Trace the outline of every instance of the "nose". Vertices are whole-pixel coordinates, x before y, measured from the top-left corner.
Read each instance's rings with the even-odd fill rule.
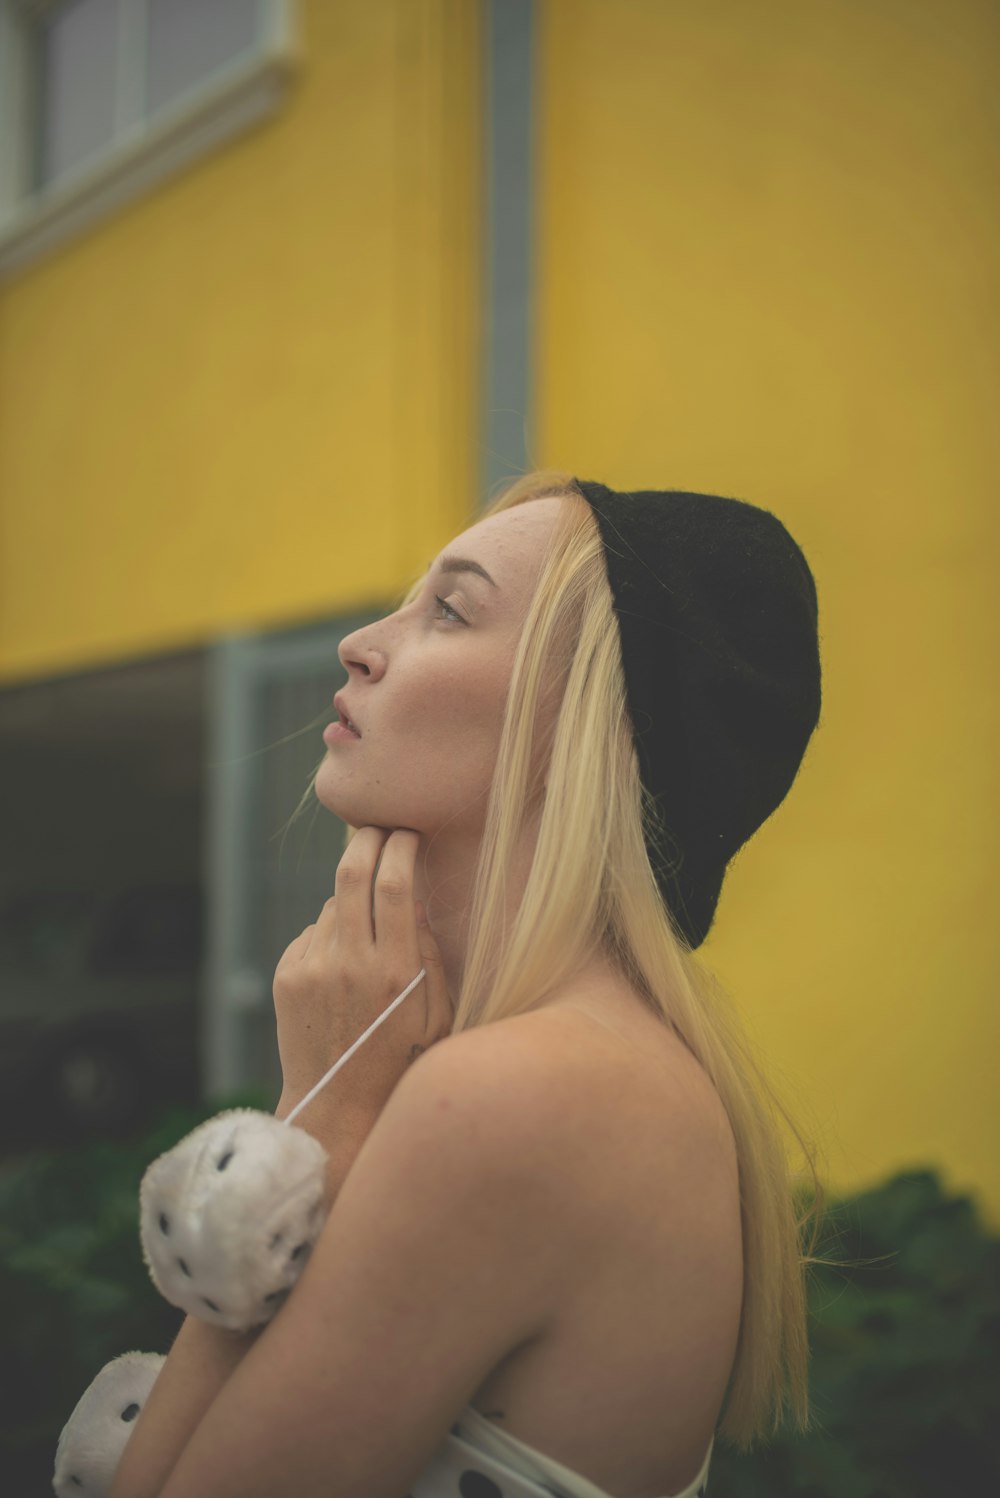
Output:
[[[372,680],[377,680],[384,674],[386,663],[386,654],[371,643],[366,629],[355,631],[342,639],[338,647],[338,658],[350,677],[357,671]]]

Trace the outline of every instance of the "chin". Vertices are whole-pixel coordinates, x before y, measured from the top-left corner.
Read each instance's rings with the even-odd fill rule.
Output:
[[[329,812],[345,823],[353,827],[368,825],[378,825],[370,808],[356,798],[340,793],[325,791],[316,786],[316,796],[319,803]]]
[[[395,805],[386,797],[375,797],[334,784],[325,784],[322,767],[316,778],[315,789],[316,798],[324,808],[351,827],[376,826],[391,828],[414,825],[406,819],[405,809],[400,805]]]
[[[467,835],[470,810],[477,819],[476,828],[481,835],[483,814],[488,788],[480,789],[477,794],[440,795],[429,794],[414,784],[392,783],[377,787],[374,794],[366,780],[352,783],[337,773],[337,767],[328,760],[317,771],[314,787],[316,798],[325,809],[352,827],[374,826],[390,829],[404,828],[414,830],[427,839],[444,830]]]

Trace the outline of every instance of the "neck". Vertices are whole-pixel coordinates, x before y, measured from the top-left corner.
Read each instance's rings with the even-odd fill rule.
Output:
[[[481,832],[471,836],[448,830],[420,840],[414,878],[414,897],[423,901],[430,927],[441,953],[447,988],[453,1004],[457,1002],[466,968],[473,884],[481,845]],[[535,835],[533,830],[517,855],[506,879],[506,923],[509,930],[520,904],[528,876]]]
[[[441,953],[447,989],[453,1005],[457,1004],[465,971],[468,948],[472,889],[482,834],[470,839],[453,832],[420,839],[414,878],[414,897],[423,901],[431,930]],[[536,1008],[558,1008],[568,1004],[587,1013],[605,1025],[649,1016],[645,1005],[603,952],[596,949],[574,976],[551,994],[540,995]],[[511,931],[526,885],[537,833],[537,823],[526,828],[524,840],[507,871],[505,929]]]

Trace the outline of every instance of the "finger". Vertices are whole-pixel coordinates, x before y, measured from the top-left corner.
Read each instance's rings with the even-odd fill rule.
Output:
[[[374,943],[372,919],[372,887],[378,857],[391,834],[391,829],[366,825],[356,833],[344,853],[337,868],[335,882],[335,904],[331,909],[328,901],[320,920],[324,925],[318,939],[326,940],[328,935],[363,949]]]
[[[416,921],[413,892],[416,855],[420,840],[418,832],[408,829],[398,829],[393,832],[384,849],[374,885],[374,916],[376,944],[391,965],[396,958],[404,966],[416,961],[419,949],[416,938]]]

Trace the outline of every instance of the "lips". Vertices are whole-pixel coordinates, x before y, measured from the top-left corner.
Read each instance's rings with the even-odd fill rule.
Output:
[[[358,725],[348,712],[345,702],[341,694],[337,694],[334,699],[333,704],[340,716],[343,723],[356,733],[359,738],[362,736]]]

